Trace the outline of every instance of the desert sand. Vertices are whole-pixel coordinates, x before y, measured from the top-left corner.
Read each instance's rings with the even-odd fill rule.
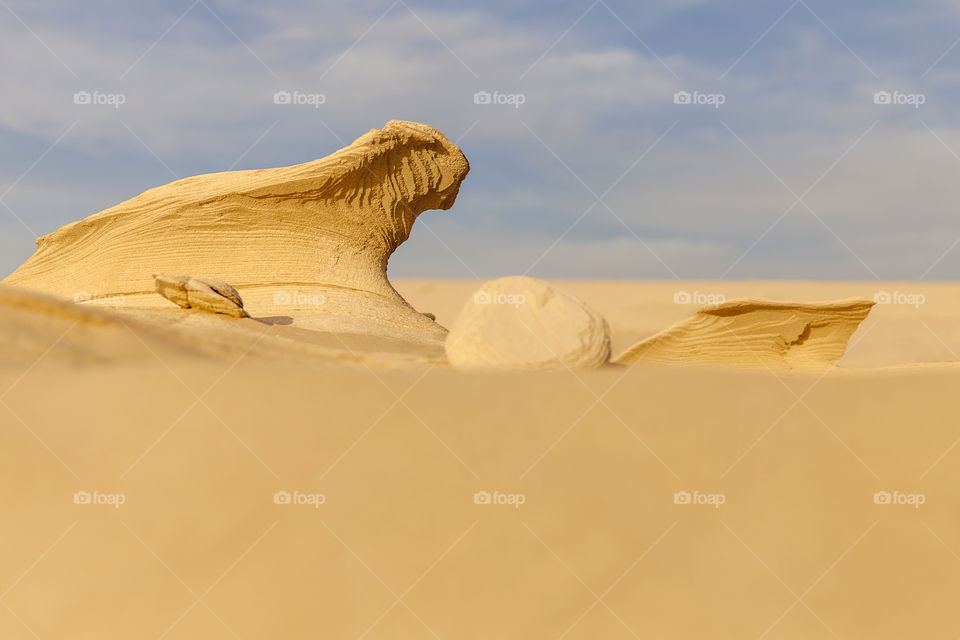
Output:
[[[960,285],[916,282],[550,282],[564,300],[525,309],[510,305],[446,336],[485,285],[478,281],[387,280],[387,259],[426,208],[450,208],[468,165],[441,133],[414,123],[389,123],[333,156],[295,167],[190,178],[152,191],[41,239],[36,254],[0,286],[0,505],[0,637],[5,638],[600,638],[946,638],[960,636],[960,540],[958,463],[960,434],[952,401],[960,370]],[[550,370],[467,372],[450,364],[448,339],[482,329],[484,341]],[[551,358],[512,334],[522,325],[554,337],[584,336],[600,359]],[[373,170],[405,177],[393,192],[365,182],[352,150],[384,161]],[[155,291],[154,273],[176,276],[166,299]],[[208,298],[184,310],[175,301],[192,290]],[[231,317],[241,304],[251,317]]]
[[[879,304],[858,330],[840,366],[821,373],[663,364],[526,374],[462,374],[442,365],[396,370],[264,348],[290,326],[265,326],[268,337],[242,332],[206,352],[151,333],[101,323],[98,309],[30,325],[44,358],[0,367],[4,508],[0,637],[82,638],[379,637],[553,638],[712,637],[950,637],[960,626],[953,600],[958,591],[957,426],[951,403],[960,369],[949,361],[960,336],[943,331],[942,344],[929,331],[960,324],[960,286],[881,282],[881,289],[925,292],[921,308]],[[706,283],[564,282],[610,321],[614,347],[624,347],[691,312],[672,301],[675,290],[760,293],[785,299],[870,295],[876,283]],[[448,322],[476,287],[476,282],[397,282],[404,297]],[[874,503],[875,492],[924,495],[923,505]],[[274,504],[274,493],[283,492],[324,496],[323,504]],[[474,493],[483,492],[523,496],[523,504],[475,504]],[[723,505],[674,504],[674,493],[724,496]],[[124,504],[74,504],[76,494],[121,495]],[[4,345],[13,328],[4,309]]]

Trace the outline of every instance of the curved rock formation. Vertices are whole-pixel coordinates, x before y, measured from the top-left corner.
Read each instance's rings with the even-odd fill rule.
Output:
[[[843,355],[848,341],[875,303],[865,298],[823,303],[796,303],[746,299],[739,299],[705,307],[693,316],[660,333],[638,343],[616,358],[615,363],[628,364],[668,362],[673,363],[700,363],[778,368],[820,368],[828,366]]]
[[[389,121],[383,128],[369,131],[352,144],[325,158],[289,167],[218,173],[191,177],[162,186],[38,239],[36,253],[5,280],[5,284],[31,288],[71,299],[80,292],[94,300],[123,295],[130,306],[166,305],[154,292],[153,273],[199,273],[229,282],[242,293],[250,314],[291,316],[299,326],[435,342],[442,341],[446,330],[409,306],[386,279],[387,258],[406,240],[418,215],[426,210],[451,208],[470,166],[460,149],[434,128],[413,122]]]
[[[601,366],[609,360],[610,350],[609,330],[605,319],[577,298],[541,280],[520,276],[512,276],[489,281],[483,284],[465,304],[447,337],[445,348],[450,365],[458,369],[499,370],[517,371],[568,368],[591,368]]]

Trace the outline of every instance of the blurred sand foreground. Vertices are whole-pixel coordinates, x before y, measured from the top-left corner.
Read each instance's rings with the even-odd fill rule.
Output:
[[[0,541],[0,639],[257,638],[954,638],[960,635],[960,446],[955,400],[960,372],[960,285],[919,283],[711,282],[557,282],[609,319],[616,353],[690,315],[706,295],[812,301],[889,293],[860,327],[839,367],[820,374],[676,366],[610,367],[594,371],[509,375],[464,375],[431,364],[443,354],[424,354],[424,366],[395,370],[321,357],[337,346],[320,340],[297,358],[251,333],[236,345],[197,332],[197,357],[188,344],[167,345],[162,335],[116,328],[100,334],[60,319],[8,318],[0,332],[2,350],[43,355],[0,367]],[[401,281],[393,283],[413,306],[449,326],[478,283],[465,281]],[[264,325],[284,340],[305,339],[295,326]],[[188,327],[193,317],[173,307],[164,317]],[[111,356],[99,365],[77,355],[84,349]],[[378,345],[353,344],[352,349],[375,355]]]

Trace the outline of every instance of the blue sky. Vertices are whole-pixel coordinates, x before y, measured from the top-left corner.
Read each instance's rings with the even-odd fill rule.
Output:
[[[392,118],[427,122],[459,141],[473,168],[452,211],[425,213],[390,263],[391,276],[484,278],[524,273],[541,277],[706,278],[953,279],[960,277],[959,138],[955,115],[960,93],[960,4],[952,1],[727,1],[441,2],[360,0],[352,3],[187,1],[146,3],[1,0],[0,53],[7,62],[0,90],[0,272],[8,273],[32,253],[34,238],[178,177],[216,171],[289,165],[321,157]],[[323,96],[323,105],[273,103],[277,90]],[[483,91],[519,96],[523,104],[475,104],[474,94]],[[123,104],[74,104],[76,92],[123,96]],[[676,92],[685,92],[708,104],[675,104]],[[887,91],[898,104],[876,104],[875,93]]]

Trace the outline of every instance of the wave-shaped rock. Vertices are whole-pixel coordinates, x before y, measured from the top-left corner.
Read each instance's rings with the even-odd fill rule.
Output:
[[[823,368],[842,357],[849,339],[876,303],[865,298],[821,303],[776,302],[752,299],[738,299],[702,308],[690,318],[633,346],[616,358],[615,363],[626,364],[669,362],[674,363],[700,363],[778,368]]]
[[[94,301],[123,295],[126,306],[162,306],[167,304],[154,291],[153,273],[198,273],[231,283],[242,294],[249,314],[291,316],[299,326],[439,343],[447,331],[406,303],[386,279],[387,260],[397,247],[407,239],[417,216],[425,210],[451,208],[470,166],[460,149],[436,129],[416,122],[390,121],[381,129],[374,129],[330,156],[295,166],[199,175],[164,185],[38,239],[36,253],[5,280],[4,284],[30,288],[71,299],[80,293]]]

